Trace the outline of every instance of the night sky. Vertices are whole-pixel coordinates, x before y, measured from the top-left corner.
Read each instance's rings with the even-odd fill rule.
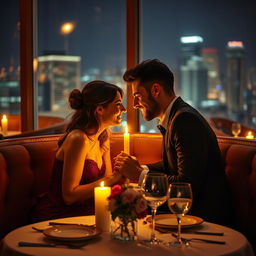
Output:
[[[225,46],[228,41],[244,41],[246,61],[248,67],[256,66],[256,16],[255,11],[256,4],[255,0],[174,0],[143,0],[142,29],[142,59],[153,58],[158,58],[170,66],[173,70],[177,70],[180,53],[180,37],[186,35],[200,35],[204,40],[203,47],[218,48],[223,72],[225,63]],[[64,50],[63,36],[59,31],[61,24],[66,21],[72,21],[76,23],[76,27],[73,33],[69,35],[69,51],[71,55],[77,55],[82,57],[82,74],[93,67],[103,70],[110,69],[120,69],[125,67],[125,46],[126,42],[125,35],[125,0],[38,0],[38,50],[39,56],[45,51]],[[12,63],[17,66],[19,50],[19,40],[17,28],[18,19],[18,0],[10,0],[1,2],[0,31],[1,38],[0,45],[0,66],[8,66]]]

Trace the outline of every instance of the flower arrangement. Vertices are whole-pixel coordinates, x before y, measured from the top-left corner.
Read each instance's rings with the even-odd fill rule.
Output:
[[[137,219],[141,219],[146,217],[148,212],[147,211],[147,202],[140,191],[134,190],[132,186],[126,185],[114,185],[111,190],[111,194],[108,198],[109,202],[108,206],[112,216],[112,220],[115,221],[117,217],[120,223],[112,232],[113,234],[118,233],[121,238],[126,237],[122,240],[130,240],[130,238],[136,235],[135,223]]]

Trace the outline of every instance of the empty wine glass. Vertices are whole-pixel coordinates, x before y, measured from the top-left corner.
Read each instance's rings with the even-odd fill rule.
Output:
[[[142,183],[142,189],[144,196],[147,201],[148,205],[151,207],[152,217],[152,227],[151,238],[148,242],[153,245],[159,243],[159,240],[156,239],[155,232],[155,218],[156,212],[158,207],[164,203],[167,199],[168,185],[167,175],[160,173],[150,173],[146,175],[145,176]]]
[[[192,204],[192,192],[191,185],[188,183],[172,183],[174,184],[170,184],[168,192],[168,206],[171,212],[175,214],[177,218],[178,228],[177,241],[175,241],[168,244],[171,246],[178,247],[182,247],[182,243],[180,233],[181,235],[181,217],[185,215],[190,209]]]
[[[233,123],[232,124],[232,135],[233,133],[234,137],[238,137],[239,133],[240,135],[241,129],[241,124],[236,122],[235,122]]]

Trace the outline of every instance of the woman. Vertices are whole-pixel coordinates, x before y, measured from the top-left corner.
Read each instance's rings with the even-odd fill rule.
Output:
[[[123,91],[118,86],[101,81],[93,81],[85,85],[81,93],[78,89],[74,89],[69,96],[69,104],[75,111],[63,137],[59,140],[58,147],[54,164],[51,184],[48,192],[41,196],[32,213],[32,222],[57,218],[84,215],[89,215],[94,213],[94,202],[93,198],[94,188],[104,181],[105,185],[111,186],[122,181],[122,176],[117,173],[112,173],[112,169],[110,157],[110,148],[108,127],[117,125],[121,125],[122,113],[126,110],[122,104]]]

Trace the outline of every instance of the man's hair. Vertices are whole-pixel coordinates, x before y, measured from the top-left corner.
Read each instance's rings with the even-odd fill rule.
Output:
[[[174,78],[173,74],[169,68],[163,63],[161,62],[157,59],[152,59],[154,60],[146,60],[141,63],[137,65],[133,68],[126,71],[123,76],[124,81],[128,82],[132,82],[136,80],[138,80],[139,81],[141,86],[145,87],[146,90],[149,91],[152,84],[155,83],[159,83],[163,88],[165,92],[169,94],[174,92],[173,87],[174,82]]]

